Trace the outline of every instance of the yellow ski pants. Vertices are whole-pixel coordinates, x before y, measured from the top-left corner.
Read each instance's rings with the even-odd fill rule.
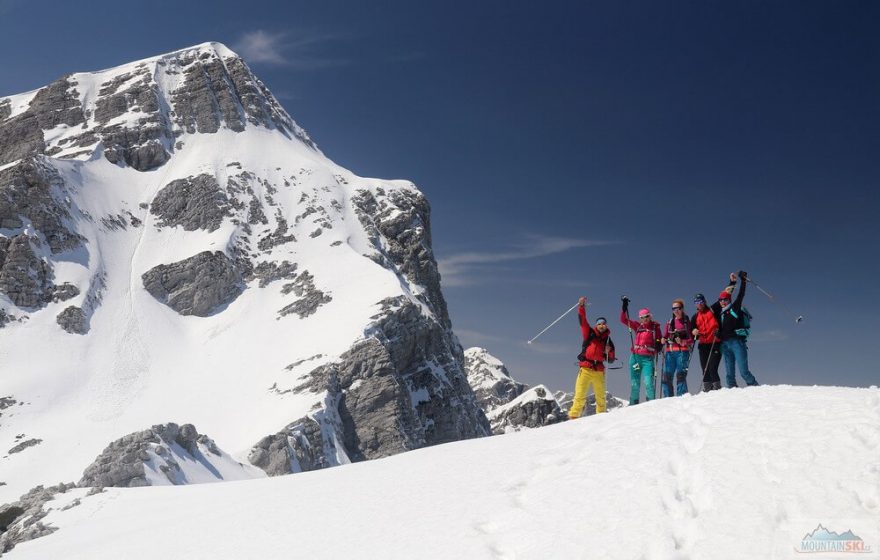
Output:
[[[575,387],[575,394],[569,414],[569,418],[579,418],[583,411],[585,405],[588,392],[591,384],[593,385],[596,398],[596,413],[602,413],[606,412],[606,404],[605,371],[597,371],[584,367],[580,367]]]

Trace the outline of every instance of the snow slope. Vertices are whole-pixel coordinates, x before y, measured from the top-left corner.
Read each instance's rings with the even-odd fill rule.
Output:
[[[181,558],[193,559],[304,558],[503,558],[726,559],[799,557],[794,548],[820,524],[838,534],[850,529],[877,552],[880,539],[880,389],[768,386],[658,400],[607,414],[508,435],[452,443],[373,461],[293,476],[200,486],[115,489],[82,500],[81,506],[59,510],[85,490],[62,495],[44,521],[60,529],[49,536],[20,545],[7,555],[12,560],[63,558],[70,560]]]

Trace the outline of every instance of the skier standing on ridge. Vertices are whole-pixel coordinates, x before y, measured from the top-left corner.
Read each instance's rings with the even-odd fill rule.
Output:
[[[654,368],[654,359],[657,353],[662,347],[660,325],[653,320],[649,308],[644,308],[639,311],[639,322],[630,320],[628,312],[629,298],[623,296],[620,320],[622,324],[635,331],[636,335],[631,350],[630,366],[631,384],[630,405],[638,404],[640,395],[640,386],[643,379],[646,390],[646,402],[655,399]]]
[[[717,302],[712,307],[713,311],[719,316],[719,337],[721,341],[722,355],[724,359],[726,368],[726,384],[728,388],[737,387],[735,376],[735,367],[738,362],[741,376],[748,386],[757,386],[758,382],[749,370],[748,363],[748,352],[746,342],[747,331],[745,320],[746,312],[742,305],[746,289],[747,273],[741,270],[736,274],[731,272],[729,289],[734,285],[739,277],[739,289],[736,299],[731,303],[731,294],[726,290],[722,291]]]
[[[705,296],[701,293],[697,293],[694,299],[697,309],[691,320],[693,326],[692,335],[697,339],[701,370],[703,371],[702,386],[703,393],[722,388],[718,370],[721,359],[721,340],[717,337],[719,326],[719,318],[708,305]]]
[[[663,373],[661,377],[661,397],[667,397],[675,395],[680,396],[688,392],[687,381],[688,368],[693,340],[691,329],[691,321],[684,312],[684,300],[677,299],[672,302],[672,318],[667,322],[664,335],[661,341],[666,347]],[[675,380],[675,389],[673,392],[673,376]]]
[[[599,317],[596,321],[596,328],[591,328],[586,316],[585,306],[586,298],[581,296],[578,303],[578,316],[583,338],[582,352],[577,356],[580,367],[576,381],[574,398],[569,413],[569,419],[575,419],[581,416],[586,400],[590,385],[593,384],[596,401],[596,414],[606,412],[606,389],[604,360],[613,361],[615,357],[614,345],[610,338],[610,333],[605,317]]]

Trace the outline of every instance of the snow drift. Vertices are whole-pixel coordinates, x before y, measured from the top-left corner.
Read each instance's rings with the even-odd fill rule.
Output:
[[[665,399],[539,429],[421,449],[385,459],[294,476],[198,486],[113,489],[85,498],[85,489],[59,494],[42,522],[59,529],[48,536],[19,545],[7,556],[12,560],[53,558],[82,559],[152,559],[158,554],[179,558],[355,557],[370,558],[532,558],[691,559],[794,558],[804,538],[820,525],[840,534],[849,530],[877,553],[880,536],[880,389],[768,386]]]

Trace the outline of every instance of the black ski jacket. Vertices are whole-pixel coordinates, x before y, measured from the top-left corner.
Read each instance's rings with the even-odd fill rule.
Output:
[[[736,338],[741,339],[745,338],[736,334],[736,330],[744,327],[744,322],[742,308],[742,303],[744,298],[746,287],[746,283],[743,279],[739,279],[739,290],[736,298],[727,310],[723,312],[720,302],[716,301],[711,307],[713,312],[719,320],[719,338],[723,341]]]

